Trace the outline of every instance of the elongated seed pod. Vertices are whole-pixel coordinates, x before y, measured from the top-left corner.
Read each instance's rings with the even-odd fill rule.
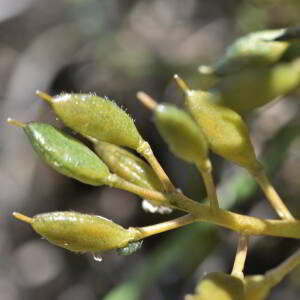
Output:
[[[105,141],[114,144],[129,147],[136,150],[142,141],[143,141],[135,126],[132,118],[114,102],[106,98],[102,98],[91,94],[67,94],[65,93],[52,97],[38,91],[37,95],[49,102],[58,117],[69,127],[81,134],[92,137],[98,140]]]
[[[63,133],[51,125],[42,123],[30,122],[32,123],[24,124],[23,128],[31,144],[42,160],[48,165],[60,173],[84,183],[97,186],[104,184],[110,173],[107,167],[96,154],[83,144],[70,136]]]
[[[164,191],[162,184],[153,170],[146,162],[132,153],[118,146],[108,143],[98,141],[94,146],[96,152],[109,168],[113,172],[122,178],[130,182],[139,186],[158,191]],[[172,209],[166,206],[159,205],[157,202],[149,200],[143,199],[142,206],[145,211],[155,213],[157,212],[163,214],[172,212]]]
[[[31,225],[35,231],[50,242],[60,247],[76,252],[90,252],[103,251],[125,247],[134,237],[134,231],[125,229],[119,225],[105,218],[99,216],[83,214],[75,212],[54,212],[37,215],[34,217]]]
[[[201,129],[193,119],[185,112],[172,105],[166,104],[156,105],[154,110],[155,116],[155,123],[158,130],[174,154],[180,158],[186,161],[198,164],[204,169],[211,167],[207,160],[208,154],[208,142]]]
[[[215,104],[216,100],[216,95],[210,92],[191,90],[186,90],[186,106],[194,118],[197,123],[201,128],[208,140],[210,149],[217,154],[247,169],[252,173],[256,173],[261,170],[261,166],[256,157],[255,152],[250,139],[247,127],[240,115],[231,109],[221,105]]]
[[[215,88],[220,95],[222,104],[231,108],[240,113],[244,113],[249,112],[256,108],[260,107],[275,99],[292,91],[299,86],[300,80],[299,63],[281,63],[274,66],[268,66],[246,69],[228,76],[221,80]]]
[[[248,67],[259,66],[270,64],[278,61],[287,49],[290,43],[288,39],[284,40],[283,37],[286,36],[290,29],[278,29],[274,30],[268,30],[251,33],[236,40],[232,45],[227,48],[226,53],[211,67],[211,72],[219,76],[227,76]]]
[[[219,272],[213,272],[215,273],[210,273],[203,277],[196,287],[196,294],[185,297],[185,300],[210,300],[214,299],[223,300],[245,300],[245,294],[243,281],[235,277]]]
[[[118,146],[108,143],[99,141],[94,145],[95,151],[105,163],[109,168],[110,170],[129,182],[139,185],[139,186],[159,191],[163,191],[163,187],[157,176],[151,167],[143,160],[132,153]]]

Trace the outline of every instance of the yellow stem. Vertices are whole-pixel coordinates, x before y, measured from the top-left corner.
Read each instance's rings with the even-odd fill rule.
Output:
[[[31,218],[22,214],[15,212],[13,212],[12,215],[17,219],[27,223],[32,224],[33,222],[33,218]]]
[[[266,197],[270,203],[276,211],[280,218],[285,219],[291,220],[295,220],[295,219],[286,206],[274,188],[271,184],[267,176],[263,170],[260,173],[255,176],[257,181],[264,193]]]
[[[196,217],[190,214],[188,214],[181,217],[172,220],[157,224],[149,226],[144,227],[140,227],[132,228],[137,232],[134,240],[138,240],[146,238],[150,236],[164,232],[184,226],[192,223],[198,220],[197,219]]]
[[[185,92],[189,91],[190,89],[185,81],[180,77],[178,76],[180,75],[176,74],[175,73],[174,78],[179,87]]]
[[[51,104],[53,103],[53,97],[46,93],[38,90],[36,91],[36,95],[45,101]]]
[[[157,103],[154,99],[145,93],[141,91],[139,91],[136,96],[137,96],[138,100],[144,104],[144,106],[145,106],[150,109],[153,110],[157,107],[158,104]]]
[[[262,219],[254,217],[246,216],[221,209],[212,211],[209,206],[194,201],[182,194],[176,191],[171,193],[163,193],[147,189],[133,184],[122,179],[116,175],[111,175],[108,180],[107,184],[113,187],[128,191],[140,196],[140,197],[155,201],[163,205],[169,206],[192,214],[199,222],[205,222],[224,227],[245,235],[264,235],[282,237],[300,239],[300,220],[278,220]]]
[[[265,278],[266,283],[270,285],[271,287],[276,285],[289,273],[295,268],[300,265],[300,249],[299,249],[291,256],[278,266],[270,270],[266,273]]]
[[[137,150],[137,152],[143,156],[148,162],[160,180],[166,192],[171,192],[176,191],[176,190],[169,178],[159,163],[154,155],[152,150],[148,142],[144,141],[143,140]]]
[[[209,166],[206,168],[205,169],[198,164],[197,167],[200,172],[202,176],[210,203],[210,207],[214,210],[219,208],[218,197],[217,199],[216,189],[213,178],[212,173],[212,169],[210,161],[208,159],[207,165]]]
[[[9,123],[11,125],[18,126],[16,127],[25,128],[26,126],[26,124],[19,121],[15,120],[11,118],[7,118],[7,123]]]
[[[248,236],[241,234],[239,237],[238,245],[235,259],[231,275],[239,278],[242,279],[244,278],[243,269],[244,271],[244,266],[246,259],[248,248]]]

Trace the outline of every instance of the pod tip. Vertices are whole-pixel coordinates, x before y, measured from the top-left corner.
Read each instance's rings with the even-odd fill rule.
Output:
[[[31,218],[22,214],[21,214],[17,212],[13,212],[12,215],[17,219],[24,222],[31,224],[33,223],[33,218]]]
[[[176,74],[173,76],[175,80],[178,85],[184,92],[188,92],[190,89],[185,81],[177,74]]]
[[[11,118],[7,118],[7,124],[8,122],[11,126],[12,125],[23,128],[26,127],[26,124],[19,121],[15,120]]]
[[[39,97],[43,100],[51,104],[53,103],[53,97],[46,93],[38,90],[37,89],[36,94]]]
[[[146,107],[152,110],[154,110],[157,106],[158,105],[156,101],[151,97],[145,93],[141,91],[139,91],[136,96],[137,96],[138,100],[143,103]]]

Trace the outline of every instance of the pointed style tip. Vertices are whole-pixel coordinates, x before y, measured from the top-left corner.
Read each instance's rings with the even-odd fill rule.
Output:
[[[53,97],[46,93],[39,90],[37,90],[36,93],[36,95],[42,99],[43,100],[51,104],[53,103]]]
[[[21,221],[25,222],[29,224],[32,224],[33,222],[33,218],[31,218],[29,217],[24,215],[17,212],[13,212],[12,215],[17,219]]]
[[[177,74],[176,74],[173,76],[177,84],[184,92],[188,92],[190,89],[186,82]]]
[[[7,118],[7,122],[8,124],[22,128],[26,127],[26,124],[18,121],[11,118]]]
[[[157,106],[158,105],[156,101],[151,97],[147,94],[141,91],[137,92],[136,96],[139,101],[143,103],[143,105],[152,110],[154,110]]]

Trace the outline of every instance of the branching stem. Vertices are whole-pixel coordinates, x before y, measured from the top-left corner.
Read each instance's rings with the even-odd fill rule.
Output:
[[[248,249],[248,243],[249,239],[247,235],[240,234],[238,244],[234,263],[231,275],[234,276],[239,277],[237,278],[243,279],[244,277],[243,271]]]

